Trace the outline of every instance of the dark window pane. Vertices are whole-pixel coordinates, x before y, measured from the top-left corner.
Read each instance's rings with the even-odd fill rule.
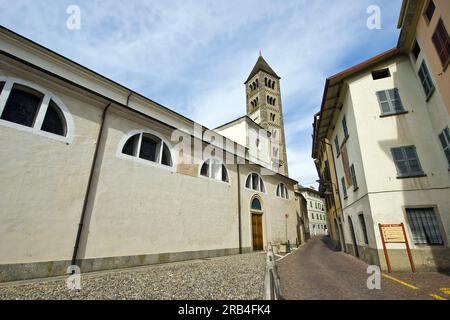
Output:
[[[171,155],[170,151],[167,145],[164,142],[163,149],[163,153],[162,155],[161,164],[167,166],[172,166],[172,162]]]
[[[140,152],[139,157],[142,159],[148,160],[149,161],[156,162],[157,148],[159,147],[160,139],[158,142],[154,137],[147,134],[143,134],[142,139]]]
[[[417,60],[420,54],[421,50],[421,49],[417,41],[416,41],[412,52],[415,59],[416,60]]]
[[[258,185],[259,179],[258,175],[254,174],[252,176],[252,189],[254,190],[258,190]]]
[[[1,119],[19,124],[30,127],[33,127],[39,108],[43,98],[42,94],[32,89],[22,86],[18,85],[14,85],[13,89],[12,89],[5,107],[1,117]]]
[[[364,216],[362,213],[360,216],[359,214],[359,219],[362,230],[364,235],[364,239],[366,244],[369,244],[367,230],[365,221]]]
[[[58,135],[62,136],[66,136],[66,124],[65,119],[61,111],[57,105],[51,100],[48,107],[41,129],[41,130]]]
[[[249,175],[246,181],[246,188],[250,189],[251,187],[251,175]]]
[[[391,75],[389,69],[390,68],[387,68],[385,69],[374,71],[372,73],[373,80],[377,80],[390,77]]]
[[[429,4],[428,5],[425,13],[428,20],[429,21],[431,21],[435,11],[435,5],[433,1],[434,0],[430,0]]]
[[[251,206],[252,209],[255,210],[261,211],[262,209],[261,203],[258,199],[254,198],[256,199],[253,199]]]
[[[4,82],[0,82],[0,95],[1,93],[5,83]]]
[[[227,170],[225,166],[226,165],[222,165],[222,181],[225,182],[229,182],[228,177]]]
[[[205,177],[209,177],[209,160],[207,160],[202,166],[201,171],[201,175]]]
[[[127,155],[134,156],[136,155],[136,151],[138,142],[139,140],[140,134],[138,134],[128,139],[123,148],[122,153]]]

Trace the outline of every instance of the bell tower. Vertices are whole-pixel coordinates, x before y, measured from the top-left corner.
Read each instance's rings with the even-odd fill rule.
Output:
[[[284,123],[281,99],[280,82],[280,78],[273,70],[261,55],[258,59],[245,84],[246,85],[247,115],[255,122],[271,133],[271,143],[270,152],[274,169],[278,168],[278,172],[288,177],[288,166],[285,140]]]

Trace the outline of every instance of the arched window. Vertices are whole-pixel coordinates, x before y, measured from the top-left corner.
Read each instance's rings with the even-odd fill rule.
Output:
[[[229,177],[228,172],[225,165],[218,160],[213,158],[210,158],[204,162],[201,168],[200,174],[204,177],[224,182],[229,182]]]
[[[288,190],[285,184],[281,183],[277,186],[277,190],[276,193],[277,197],[283,198],[285,199],[289,199]]]
[[[0,92],[4,98],[4,104],[0,104],[0,119],[18,125],[30,128],[39,132],[43,132],[62,137],[67,137],[68,133],[68,126],[66,118],[67,112],[66,113],[60,108],[65,108],[59,100],[50,93],[42,89],[38,89],[32,88],[33,84],[25,85],[23,81],[10,79],[5,82],[0,82]]]
[[[265,187],[264,183],[262,179],[259,175],[255,173],[251,173],[247,178],[246,183],[246,188],[259,192],[265,192]]]
[[[172,167],[173,163],[170,151],[166,143],[156,136],[148,133],[143,132],[133,136],[127,140],[122,150],[122,153],[129,156],[135,157],[152,162],[166,166]]]
[[[258,198],[254,198],[251,203],[251,209],[253,210],[262,211],[262,206],[260,200]]]

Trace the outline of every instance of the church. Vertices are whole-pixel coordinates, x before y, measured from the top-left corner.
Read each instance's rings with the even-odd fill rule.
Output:
[[[208,129],[156,102],[5,28],[0,27],[0,197],[0,282],[65,275],[69,266],[78,265],[82,272],[89,272],[222,256],[266,250],[269,244],[297,243],[302,238],[300,201],[295,191],[296,181],[289,177],[279,77],[261,55],[245,83],[246,97],[246,115],[214,129]]]

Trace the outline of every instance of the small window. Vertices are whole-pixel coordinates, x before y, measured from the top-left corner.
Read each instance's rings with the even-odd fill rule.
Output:
[[[255,197],[252,201],[251,205],[251,209],[253,210],[262,211],[262,206],[260,200],[256,198]]]
[[[444,151],[445,155],[446,156],[449,168],[450,168],[450,130],[447,126],[447,128],[443,130],[443,131],[439,136],[440,141]]]
[[[14,85],[12,89],[2,114],[1,119],[22,125],[29,127],[33,127],[40,107],[44,96],[43,94],[33,89],[20,85]]]
[[[425,61],[423,61],[420,67],[418,74],[422,84],[426,97],[429,98],[434,91],[435,88],[427,67]]]
[[[406,209],[407,217],[408,222],[413,236],[413,240],[416,245],[442,245],[444,244],[442,236],[439,227],[435,212],[431,207],[427,209]]]
[[[344,176],[343,178],[342,176],[341,182],[343,190],[343,195],[345,200],[348,197],[346,185]]]
[[[340,149],[339,139],[337,135],[334,141],[336,150],[337,157],[341,156],[340,155],[341,150]]]
[[[264,183],[262,179],[258,174],[254,173],[252,173],[247,177],[246,184],[246,188],[256,191],[265,193],[265,188]]]
[[[365,244],[369,244],[367,229],[364,216],[365,215],[361,214],[357,217],[359,217],[359,220],[361,228],[363,232]]]
[[[135,135],[128,139],[123,148],[122,153],[129,156],[138,157],[141,159],[167,166],[171,167],[173,164],[171,154],[169,149],[167,145],[158,137],[148,133],[141,133]]]
[[[443,22],[442,19],[440,19],[437,26],[432,38],[432,40],[434,44],[442,64],[444,67],[449,63],[450,59],[450,38]]]
[[[62,112],[56,104],[51,100],[50,100],[42,126],[41,130],[61,136],[66,136],[66,126],[65,119]]]
[[[225,182],[229,182],[228,173],[226,167],[219,161],[215,159],[208,159],[202,164],[200,175],[211,179],[220,181]]]
[[[282,183],[281,183],[277,186],[277,190],[276,193],[277,197],[283,198],[285,199],[289,199],[288,190],[286,186]]]
[[[350,168],[352,181],[353,182],[354,190],[357,190],[358,189],[358,185],[356,176],[355,169],[354,165],[352,164]]]
[[[376,93],[377,95],[382,114],[382,115],[386,115],[400,113],[405,111],[402,104],[398,90],[397,88],[389,90],[379,91]]]
[[[432,19],[436,8],[433,0],[429,0],[429,2],[425,12],[425,16],[427,17],[429,23]]]
[[[392,77],[391,76],[389,68],[385,68],[385,69],[374,71],[372,72],[372,76],[373,80],[378,80],[380,79]]]
[[[420,176],[424,175],[417,153],[415,146],[408,146],[406,147],[394,148],[391,150],[395,164],[397,168],[398,175],[401,179],[401,177],[411,177]]]
[[[416,40],[413,48],[412,53],[416,61],[417,61],[421,52],[421,50],[420,46]]]
[[[345,139],[348,139],[349,136],[348,129],[345,115],[342,121],[343,128]]]

